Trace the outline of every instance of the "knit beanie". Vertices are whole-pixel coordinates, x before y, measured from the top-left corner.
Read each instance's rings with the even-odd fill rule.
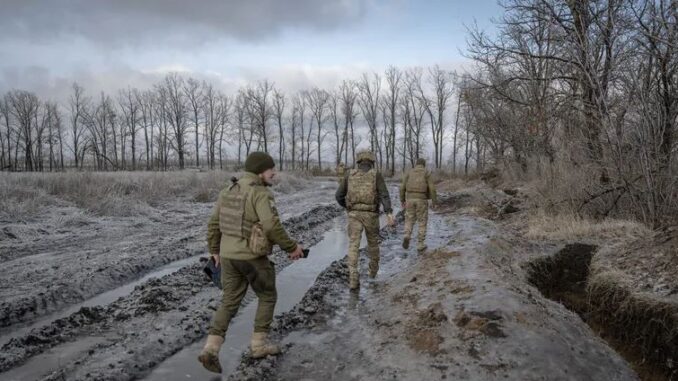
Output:
[[[275,165],[273,158],[268,154],[264,152],[251,152],[248,156],[245,162],[245,170],[258,175],[262,173],[268,169],[273,168]]]

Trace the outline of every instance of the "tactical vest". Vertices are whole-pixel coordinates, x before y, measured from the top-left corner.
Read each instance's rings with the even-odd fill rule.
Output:
[[[377,173],[375,169],[364,172],[358,169],[355,169],[350,172],[348,179],[347,202],[347,207],[349,210],[364,211],[378,211],[377,194],[377,187],[376,183],[377,177]]]
[[[417,166],[411,170],[408,175],[408,179],[406,185],[406,191],[416,193],[426,193],[428,189],[428,184],[426,180],[426,168]]]
[[[251,233],[253,222],[245,219],[245,204],[252,192],[251,186],[246,192],[241,185],[236,182],[231,185],[226,193],[222,198],[219,213],[219,227],[222,234],[224,235],[247,239],[249,239]]]

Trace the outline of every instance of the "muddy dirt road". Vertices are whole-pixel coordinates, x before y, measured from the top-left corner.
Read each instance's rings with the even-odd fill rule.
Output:
[[[65,231],[42,237],[32,252],[29,240],[2,240],[3,267],[0,272],[2,303],[2,330],[0,334],[0,380],[62,379],[135,379],[144,374],[175,352],[204,336],[219,293],[203,276],[199,256],[205,254],[205,224],[213,203],[201,204],[184,200],[157,208],[158,220],[91,218],[94,227],[83,231],[73,228],[71,240],[64,239]],[[317,242],[342,212],[333,202],[335,183],[331,181],[318,181],[306,190],[278,196],[278,206],[285,225],[289,232],[307,245]],[[277,250],[273,256],[278,272],[291,263],[285,255]]]
[[[554,253],[520,253],[494,222],[471,214],[444,213],[431,215],[429,250],[418,256],[414,250],[405,251],[400,246],[401,234],[390,234],[382,245],[383,266],[377,280],[363,283],[358,294],[347,290],[347,269],[343,260],[334,262],[319,278],[300,303],[290,312],[276,317],[274,333],[285,345],[284,355],[254,362],[245,353],[239,368],[229,380],[425,380],[442,379],[467,380],[637,380],[636,376],[624,360],[595,335],[577,315],[540,295],[539,291],[527,283],[521,264],[527,257]],[[362,260],[363,278],[366,272],[366,261]]]
[[[291,264],[281,252],[274,253],[280,297],[271,335],[283,343],[284,354],[255,361],[247,353],[253,310],[253,295],[248,294],[243,307],[233,321],[220,357],[226,370],[221,377],[206,372],[195,360],[220,293],[203,277],[197,257],[204,252],[204,225],[195,226],[195,220],[205,221],[212,204],[188,206],[178,203],[172,210],[188,211],[183,223],[155,225],[135,234],[100,237],[99,250],[113,243],[121,245],[104,255],[84,261],[97,247],[91,239],[74,241],[73,252],[83,244],[87,249],[69,254],[64,240],[53,243],[70,269],[61,286],[74,292],[61,299],[37,278],[10,278],[30,290],[31,286],[43,289],[31,294],[34,301],[48,294],[58,299],[22,314],[7,314],[0,357],[0,380],[174,380],[197,379],[266,380],[422,380],[441,379],[472,380],[638,380],[628,364],[591,331],[579,316],[545,297],[529,282],[528,263],[561,253],[563,246],[524,244],[490,216],[496,216],[492,208],[502,204],[501,196],[488,191],[480,198],[476,188],[441,197],[442,205],[430,218],[426,253],[402,249],[402,214],[396,229],[382,228],[381,269],[376,280],[367,280],[366,255],[361,256],[361,291],[349,292],[347,285],[345,215],[333,202],[334,182],[322,180],[311,189],[277,197],[286,228],[311,248],[313,260]],[[155,253],[161,258],[153,265],[132,267],[134,275],[118,280],[112,267],[129,263],[149,250],[148,244],[135,241],[163,225],[171,241]],[[33,264],[44,273],[61,262],[41,253],[19,256],[2,251],[10,266]],[[78,292],[80,285],[99,279],[113,279],[92,291]],[[397,200],[397,187],[391,183],[392,200]],[[21,306],[18,298],[8,298],[6,302]],[[164,245],[159,236],[150,245]],[[95,278],[100,271],[108,277]]]

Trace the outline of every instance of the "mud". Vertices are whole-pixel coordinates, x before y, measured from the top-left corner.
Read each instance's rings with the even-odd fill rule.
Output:
[[[341,380],[388,379],[410,380],[435,379],[480,380],[582,380],[586,379],[633,380],[639,379],[625,361],[592,332],[579,317],[562,306],[547,299],[525,281],[523,258],[494,222],[474,215],[469,208],[482,209],[471,203],[461,207],[443,204],[438,213],[431,214],[428,251],[421,255],[400,248],[401,231],[387,235],[382,244],[382,269],[376,280],[362,283],[359,294],[347,290],[347,269],[343,260],[333,263],[318,279],[299,304],[290,312],[277,317],[273,335],[284,343],[285,351],[282,355],[257,361],[244,354],[239,369],[228,379],[239,380],[336,379]],[[361,259],[362,280],[367,270],[364,254]],[[463,198],[453,197],[448,201],[463,205]]]
[[[9,326],[31,321],[132,281],[161,266],[177,260],[205,253],[206,221],[211,211],[212,203],[198,203],[184,198],[158,205],[132,217],[100,217],[84,214],[81,210],[68,206],[45,211],[44,222],[18,223],[8,224],[3,230],[5,239],[0,240],[0,301],[0,335]],[[315,188],[279,197],[278,207],[282,216],[299,215],[319,204],[332,203],[335,184],[331,182],[314,183]]]
[[[0,356],[0,371],[9,371],[0,375],[3,380],[25,380],[26,376],[40,374],[42,379],[135,379],[145,374],[153,367],[175,352],[203,336],[216,305],[219,292],[202,274],[202,266],[196,258],[195,263],[169,275],[143,283],[126,296],[106,306],[83,307],[77,312],[13,339],[3,346]],[[299,202],[279,203],[285,226],[290,234],[308,246],[318,240],[334,218],[343,211],[337,206],[330,204],[334,185],[328,183],[326,188],[307,192],[307,199],[323,201],[320,206],[311,207],[306,203]],[[180,256],[204,253],[204,223],[197,223],[194,210],[185,223],[185,227],[164,238],[178,246],[192,249]],[[278,271],[290,264],[287,255],[277,250],[272,257]],[[91,282],[86,276],[78,277],[82,272],[75,271],[63,281],[70,285]],[[123,252],[105,262],[106,267],[132,260]],[[64,348],[73,348],[70,358],[58,361]],[[23,366],[19,365],[34,357],[46,357],[36,366],[30,362]],[[103,290],[122,280],[118,277],[110,276],[117,281],[107,283],[108,287],[92,285],[96,290]],[[136,276],[140,275],[139,267],[124,267]],[[91,260],[79,267],[105,265]],[[45,284],[34,279],[32,286],[46,289]],[[121,269],[103,269],[102,273],[115,274]],[[205,215],[198,220],[206,220],[212,206],[204,208]],[[43,261],[52,261],[48,255],[40,255]],[[69,299],[60,299],[58,304],[66,304]],[[72,300],[81,300],[84,296],[77,292],[78,297]],[[245,303],[252,299],[253,295],[247,295]],[[130,236],[124,241],[131,247]],[[144,246],[133,250],[137,255]],[[174,256],[164,255],[163,262]],[[30,260],[37,256],[33,255],[21,260]],[[295,200],[304,195],[294,194]],[[50,361],[59,365],[49,367]],[[48,307],[40,312],[48,314]]]
[[[402,214],[397,229],[382,228],[381,267],[377,279],[367,279],[367,254],[361,252],[361,289],[350,293],[345,259],[334,261],[317,278],[296,306],[275,318],[271,335],[283,344],[284,354],[255,361],[243,352],[237,371],[224,377],[234,380],[266,380],[309,379],[366,380],[387,379],[410,380],[452,379],[467,380],[638,380],[628,363],[593,332],[578,315],[547,296],[578,295],[585,287],[594,247],[559,245],[525,242],[500,222],[528,207],[521,193],[513,190],[497,191],[478,183],[471,188],[440,195],[440,206],[430,217],[426,253],[402,249]],[[91,306],[15,338],[0,349],[0,379],[86,380],[95,379],[129,380],[142,378],[171,356],[203,338],[220,293],[204,277],[197,262],[161,278],[143,282],[129,294],[105,306]],[[134,242],[139,236],[162,245],[155,228],[170,226],[165,235],[176,239],[155,254],[166,259],[165,250],[184,249],[179,258],[204,251],[204,227],[197,228],[196,218],[207,219],[208,204],[196,216],[195,209],[180,203],[164,217],[147,213],[148,219],[177,217],[186,214],[184,222],[151,225],[149,229],[123,235],[123,220],[118,234],[113,226],[110,238],[97,233],[72,240],[86,248],[71,256],[67,252],[71,247],[55,238],[52,253],[46,240],[44,254],[21,250],[23,236],[14,227],[2,233],[0,259],[21,272],[22,266],[33,263],[43,276],[51,266],[62,266],[55,254],[63,256],[65,265],[74,267],[62,290],[74,290],[72,299],[56,293],[44,303],[38,293],[49,290],[37,275],[11,278],[26,290],[37,286],[38,292],[22,303],[15,297],[6,299],[16,307],[35,305],[22,314],[7,314],[8,330],[18,326],[12,321],[26,322],[87,298],[78,288],[82,266],[99,266],[111,279],[96,294],[131,280],[118,280],[106,266],[131,260],[127,252],[140,255],[149,247]],[[319,240],[342,210],[331,204],[335,182],[324,182],[322,186],[277,199],[288,229],[308,246]],[[109,244],[119,244],[108,256],[85,257]],[[275,252],[276,271],[290,264],[283,253]],[[576,259],[573,266],[564,268],[552,260]],[[101,220],[92,219],[85,226],[102,229]],[[186,379],[186,374],[173,373],[163,379]],[[159,266],[144,270],[131,269],[136,278]],[[6,254],[9,246],[18,248],[21,254]],[[9,287],[0,289],[0,295],[9,295]],[[246,304],[254,297],[249,293],[242,304]],[[310,204],[324,204],[309,211]]]

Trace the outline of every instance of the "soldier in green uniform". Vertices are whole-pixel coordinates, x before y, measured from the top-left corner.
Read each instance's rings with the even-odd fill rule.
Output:
[[[374,157],[371,151],[362,151],[357,154],[357,168],[349,171],[340,183],[335,195],[337,202],[348,210],[348,225],[349,247],[348,256],[349,278],[349,287],[354,290],[359,287],[358,257],[359,247],[363,230],[365,230],[368,245],[369,265],[369,278],[376,277],[379,267],[379,204],[381,204],[388,215],[389,224],[393,226],[394,222],[389,194],[382,175],[374,167]]]
[[[402,206],[406,212],[403,244],[403,248],[408,249],[414,224],[417,222],[419,227],[417,239],[418,243],[417,248],[419,252],[425,251],[427,247],[425,244],[428,216],[428,200],[431,199],[434,206],[437,201],[437,196],[435,187],[431,179],[430,173],[426,171],[425,165],[426,161],[422,158],[417,159],[415,167],[407,172],[403,178],[400,190],[400,199]]]
[[[217,203],[208,223],[208,248],[216,263],[220,263],[223,294],[220,305],[213,317],[206,344],[198,358],[205,368],[213,372],[221,373],[218,355],[231,319],[236,314],[249,285],[258,296],[258,306],[255,317],[254,330],[251,341],[251,355],[255,358],[278,354],[280,350],[278,346],[268,342],[267,336],[273,317],[277,296],[274,265],[266,256],[271,253],[273,243],[288,253],[290,259],[295,260],[302,257],[302,246],[290,238],[282,225],[275,207],[273,195],[268,189],[275,174],[273,158],[264,152],[253,152],[246,158],[244,175],[220,192]]]

